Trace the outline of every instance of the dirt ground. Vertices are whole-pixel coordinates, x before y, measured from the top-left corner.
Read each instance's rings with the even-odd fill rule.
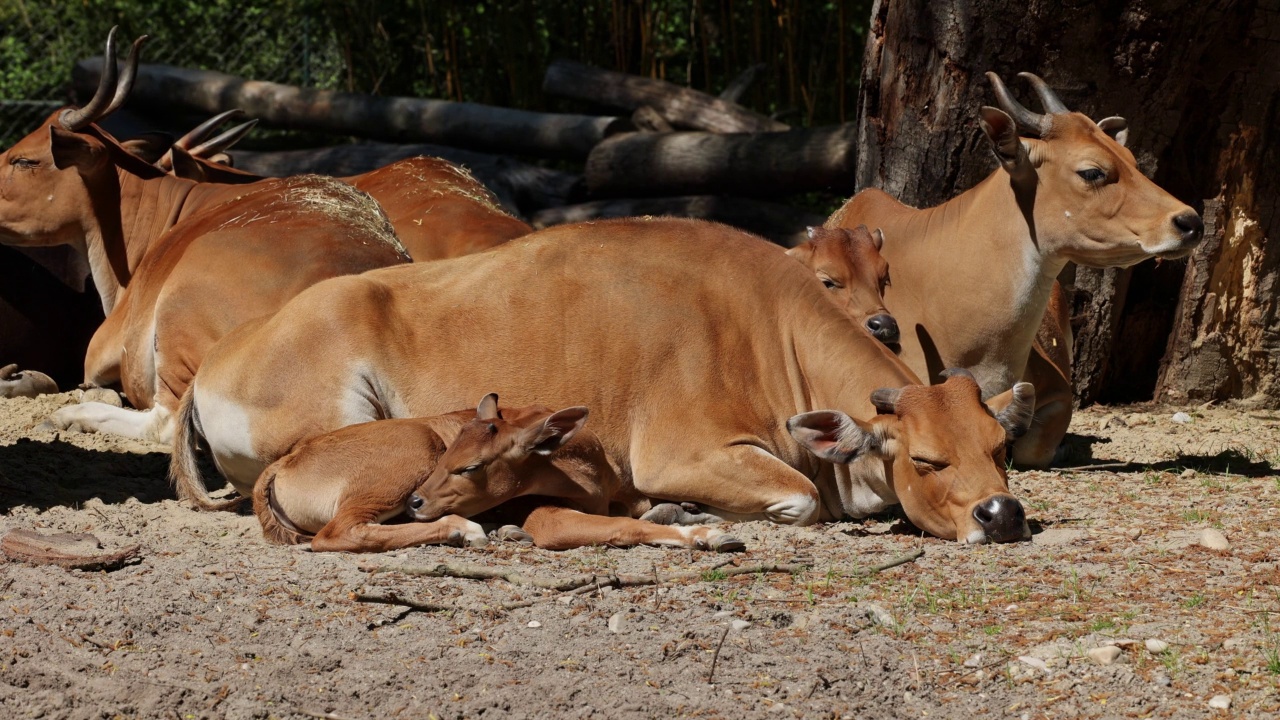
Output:
[[[194,512],[175,501],[164,479],[167,459],[162,447],[98,436],[32,430],[53,408],[76,400],[70,395],[0,402],[0,533],[19,528],[96,534],[108,550],[141,543],[141,561],[111,573],[0,563],[0,717],[103,718],[823,717],[1274,717],[1280,710],[1280,417],[1234,410],[1185,408],[1187,423],[1174,422],[1175,407],[1095,408],[1076,414],[1072,462],[1101,468],[1011,474],[1012,488],[1026,501],[1036,536],[1031,543],[969,547],[922,537],[895,516],[797,529],[748,522],[735,528],[750,550],[730,556],[657,549],[592,549],[555,553],[504,544],[481,549],[420,548],[379,556],[324,555],[264,544],[252,516]],[[368,567],[428,567],[440,564],[506,567],[538,578],[570,578],[584,574],[701,572],[701,580],[570,594],[509,583],[367,572]],[[452,608],[434,613],[353,601],[353,593],[391,593]],[[732,564],[801,563],[810,569],[793,573],[723,576]],[[917,560],[871,575],[864,569],[919,548],[925,553]],[[1220,529],[1231,548],[1213,551],[1200,544],[1203,529]],[[1119,656],[1104,666],[1089,651]]]

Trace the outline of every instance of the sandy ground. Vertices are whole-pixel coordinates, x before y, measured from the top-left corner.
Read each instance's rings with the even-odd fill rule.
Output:
[[[167,457],[159,446],[90,435],[32,430],[49,411],[75,397],[0,401],[0,528],[95,533],[108,549],[141,543],[141,561],[110,573],[0,563],[0,717],[115,718],[812,717],[1274,717],[1280,710],[1280,472],[1280,417],[1225,409],[1188,409],[1190,423],[1173,423],[1174,408],[1102,408],[1078,413],[1072,439],[1075,463],[1115,467],[1012,474],[1012,487],[1027,502],[1036,538],[1030,543],[970,548],[924,537],[893,516],[793,530],[755,522],[736,527],[750,551],[732,556],[654,549],[584,549],[560,554],[504,544],[481,549],[427,548],[370,556],[324,555],[264,544],[253,517],[193,512],[175,501],[164,479]],[[539,578],[568,578],[588,573],[703,571],[699,581],[566,594],[509,583],[367,572],[370,567],[429,567],[440,563],[505,567]],[[426,613],[352,600],[357,593],[394,593],[453,609]],[[808,571],[723,577],[725,559],[735,564],[802,563]],[[925,553],[913,562],[870,575],[865,568],[919,548]],[[1231,548],[1213,551],[1199,544],[1205,528],[1221,530]],[[1112,645],[1119,656],[1103,665],[1089,651]]]

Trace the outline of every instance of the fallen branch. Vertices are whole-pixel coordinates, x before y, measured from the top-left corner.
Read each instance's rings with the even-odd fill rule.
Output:
[[[1135,464],[1131,461],[1113,462],[1067,467],[1055,468],[1050,468],[1051,471],[1056,470],[1060,472],[1075,472],[1101,470],[1118,469],[1131,467]]]
[[[102,549],[100,541],[94,536],[86,534],[60,533],[47,536],[33,530],[17,529],[6,534],[0,542],[0,554],[13,560],[42,565],[56,565],[65,569],[90,571],[103,570],[115,570],[138,558],[140,553],[140,545],[134,545],[115,552],[94,552]]]
[[[727,624],[716,647],[710,669],[708,675],[707,680],[708,684],[712,683],[720,652],[732,626]]]

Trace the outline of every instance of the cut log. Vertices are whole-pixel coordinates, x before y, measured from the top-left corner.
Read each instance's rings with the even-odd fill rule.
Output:
[[[117,551],[104,552],[101,543],[95,535],[79,533],[58,533],[47,535],[29,529],[15,529],[6,534],[0,542],[0,553],[11,560],[40,565],[56,565],[65,569],[92,571],[118,569],[139,557],[140,545],[133,545]]]
[[[720,222],[747,230],[786,247],[792,247],[807,240],[806,227],[823,225],[825,216],[785,205],[733,197],[704,195],[678,197],[605,200],[543,210],[533,215],[530,222],[536,229],[560,224],[606,218],[642,216],[664,216],[698,218]]]
[[[644,132],[670,132],[675,129],[653,107],[643,106],[635,110],[631,117],[631,122],[636,130]]]
[[[612,107],[634,110],[644,106],[651,106],[671,124],[687,128],[725,133],[785,131],[788,126],[728,101],[665,81],[620,73],[565,60],[551,62],[544,79],[543,90],[550,94],[577,99]]]
[[[824,189],[847,193],[854,187],[856,124],[848,124],[792,131],[784,133],[724,134],[690,132],[662,133],[630,133],[609,138],[592,151],[586,165],[587,186],[591,195],[605,197],[720,194],[769,197]]]
[[[511,158],[434,145],[407,145],[376,143],[363,143],[311,149],[273,152],[231,151],[231,155],[237,168],[263,176],[280,177],[308,173],[331,175],[340,177],[360,174],[406,158],[422,155],[438,157],[469,169],[476,178],[493,192],[507,209],[525,215],[540,209],[568,204],[581,200],[584,194],[582,176],[522,163]]]
[[[396,142],[430,142],[491,152],[582,160],[618,118],[533,112],[468,103],[400,97],[380,97],[311,89],[274,83],[248,80],[217,72],[153,64],[140,66],[130,102],[212,115],[231,108],[242,108],[248,116],[258,118],[268,127],[323,132]],[[72,78],[79,92],[91,92],[97,84],[102,62],[100,56],[77,62]]]

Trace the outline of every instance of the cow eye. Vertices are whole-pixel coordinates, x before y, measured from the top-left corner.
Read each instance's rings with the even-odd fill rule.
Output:
[[[911,460],[915,466],[918,472],[924,473],[937,472],[944,470],[949,466],[947,462],[926,459],[924,458],[912,457]]]
[[[835,281],[829,278],[821,278],[823,285],[828,289],[839,289],[841,286]]]
[[[39,161],[21,157],[16,157],[11,160],[11,165],[24,169],[32,169],[38,166]]]
[[[1084,170],[1077,171],[1077,175],[1082,178],[1086,183],[1095,184],[1100,182],[1106,178],[1106,174],[1103,170],[1096,168],[1088,168]]]
[[[483,467],[483,464],[477,463],[462,468],[454,472],[454,474],[463,475],[471,474],[477,471]]]

